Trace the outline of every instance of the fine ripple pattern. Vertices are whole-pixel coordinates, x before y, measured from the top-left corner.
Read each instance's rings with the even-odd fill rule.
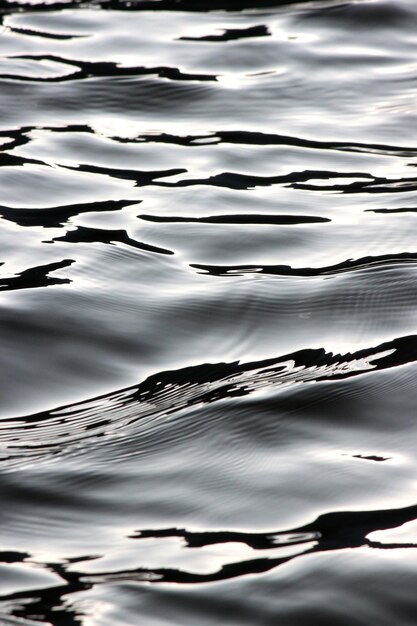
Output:
[[[0,575],[0,624],[62,626],[325,626],[415,626],[416,474],[417,268],[416,3],[411,0],[10,0],[0,3],[0,486],[1,500]]]

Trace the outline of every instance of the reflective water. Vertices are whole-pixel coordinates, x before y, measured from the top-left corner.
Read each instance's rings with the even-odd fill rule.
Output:
[[[416,280],[417,167],[417,6],[413,0],[304,1],[256,0],[37,1],[7,0],[0,5],[0,291],[1,418],[0,423],[0,624],[66,626],[209,626],[222,624],[284,626],[415,626],[417,534],[415,384],[417,368]]]

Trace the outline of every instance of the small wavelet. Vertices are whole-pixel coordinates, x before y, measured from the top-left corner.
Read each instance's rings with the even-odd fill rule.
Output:
[[[190,266],[214,276],[241,275],[248,273],[279,275],[279,276],[312,277],[328,276],[360,270],[372,270],[383,267],[392,265],[414,263],[417,259],[416,253],[403,253],[396,255],[383,255],[376,257],[366,257],[359,259],[349,259],[341,263],[330,266],[315,268],[293,268],[290,266],[281,265],[271,266],[213,266],[198,264],[193,264]]]
[[[70,449],[86,439],[93,439],[103,446],[113,432],[119,437],[126,428],[125,437],[129,438],[129,432],[145,427],[159,418],[177,413],[185,408],[231,398],[242,397],[266,388],[277,388],[321,381],[337,381],[371,371],[400,366],[417,360],[417,340],[415,335],[396,339],[373,348],[344,355],[328,353],[323,349],[306,349],[276,358],[247,363],[224,363],[199,365],[153,375],[138,385],[88,401],[25,417],[2,421],[0,428],[0,443],[3,447],[3,461],[14,466],[13,458],[24,462],[33,455],[39,460]]]
[[[2,218],[13,222],[20,226],[26,227],[31,226],[41,226],[45,228],[59,227],[65,225],[70,218],[83,213],[107,211],[118,211],[127,206],[138,204],[141,200],[110,200],[102,202],[81,203],[77,204],[34,209],[35,208],[16,208],[4,206],[0,206],[0,214]]]

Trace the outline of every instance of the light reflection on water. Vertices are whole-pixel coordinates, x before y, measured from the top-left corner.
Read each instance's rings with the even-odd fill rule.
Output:
[[[38,1],[3,6],[0,45],[0,360],[1,364],[0,481],[2,500],[0,623],[82,626],[261,624],[309,626],[327,623],[349,626],[374,623],[414,626],[415,472],[415,372],[417,356],[415,312],[416,142],[413,134],[416,7],[411,0],[342,2],[227,1],[140,3],[112,2],[43,4]]]

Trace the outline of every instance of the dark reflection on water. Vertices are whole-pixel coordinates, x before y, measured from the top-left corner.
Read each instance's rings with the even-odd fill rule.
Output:
[[[37,456],[40,449],[45,457],[50,450],[52,454],[67,453],[69,447],[79,449],[79,438],[104,438],[103,445],[116,429],[119,437],[137,437],[138,433],[122,432],[129,426],[143,420],[147,423],[178,413],[185,408],[207,404],[231,398],[242,397],[267,388],[323,381],[339,380],[375,370],[390,368],[415,362],[417,358],[417,336],[408,336],[391,341],[370,349],[361,350],[352,354],[334,355],[322,349],[302,350],[276,358],[247,363],[209,363],[156,374],[137,385],[90,401],[63,407],[50,411],[3,421],[1,432],[8,467],[15,453],[23,462],[34,451]]]
[[[108,230],[78,226],[76,230],[67,232],[64,236],[55,238],[53,241],[64,241],[76,243],[90,243],[94,242],[109,243],[119,242],[143,250],[165,254],[173,254],[173,252],[165,249],[139,242],[130,238],[125,230]]]
[[[8,278],[4,278],[0,280],[0,290],[26,289],[29,288],[44,287],[48,285],[71,283],[69,279],[50,276],[49,273],[61,269],[70,265],[75,261],[71,260],[63,260],[63,261],[35,267],[27,269],[15,276]]]
[[[369,540],[366,536],[375,531],[394,528],[416,519],[417,505],[404,508],[388,510],[331,513],[323,515],[313,522],[299,528],[265,534],[227,532],[195,533],[180,529],[147,530],[139,531],[132,538],[144,539],[163,538],[184,539],[186,547],[196,549],[217,544],[244,543],[255,551],[272,550],[286,546],[313,545],[300,552],[284,557],[259,557],[246,561],[224,564],[219,571],[207,574],[198,574],[176,569],[161,568],[152,571],[141,568],[98,573],[86,575],[76,569],[89,561],[99,559],[94,556],[67,560],[61,563],[46,563],[41,566],[54,574],[61,583],[54,586],[0,596],[0,603],[15,601],[14,615],[25,618],[29,609],[31,618],[53,624],[83,624],[83,615],[75,611],[66,609],[66,596],[102,585],[123,581],[128,582],[199,584],[226,580],[250,574],[261,574],[309,554],[359,548],[365,546],[379,550],[412,549],[417,548],[417,543],[385,543]],[[1,563],[23,563],[32,561],[29,554],[15,552],[0,553]]]
[[[273,274],[285,276],[298,276],[302,277],[331,275],[337,273],[359,269],[364,270],[398,263],[402,264],[416,261],[417,255],[413,253],[403,253],[396,256],[386,255],[382,255],[379,257],[365,257],[360,259],[350,260],[331,266],[316,268],[293,268],[289,266],[274,266],[248,267],[243,266],[223,267],[217,267],[194,264],[192,267],[202,270],[214,275],[222,275],[250,272]]]
[[[132,204],[137,204],[137,201],[110,200],[112,201],[94,202],[83,204],[78,203],[73,205],[61,206],[57,206],[46,208],[32,209],[1,206],[0,211],[2,218],[13,222],[20,226],[40,226],[46,228],[56,228],[62,226],[67,223],[69,219],[82,213],[104,211],[117,211]]]
[[[412,0],[302,0],[205,0],[6,1],[0,7],[0,328],[1,397],[0,448],[1,537],[0,542],[0,624],[59,626],[264,625],[294,626],[388,624],[415,626],[415,552],[417,544],[415,382],[417,354],[415,303],[417,154],[415,89],[417,8]]]

